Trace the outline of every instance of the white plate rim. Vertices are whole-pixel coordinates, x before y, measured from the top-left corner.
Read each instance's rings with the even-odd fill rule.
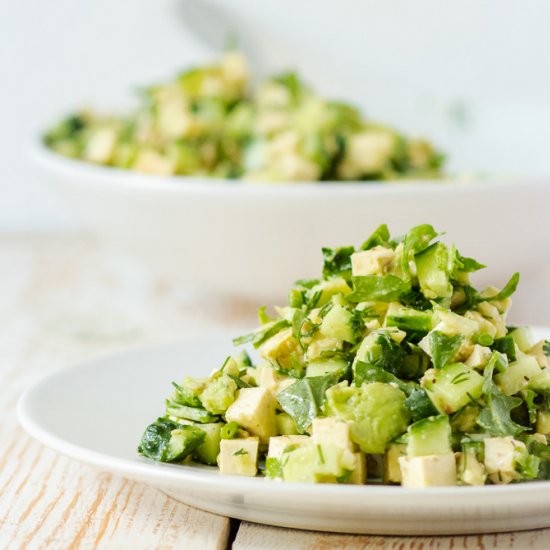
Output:
[[[144,352],[153,352],[175,344],[164,344],[159,346],[149,346],[107,354],[57,370],[39,378],[21,394],[17,404],[17,416],[21,425],[27,433],[44,445],[68,457],[106,471],[114,472],[131,477],[142,477],[155,478],[161,481],[177,480],[209,485],[222,485],[229,490],[238,491],[265,491],[267,485],[270,491],[291,494],[295,492],[302,494],[306,491],[320,497],[344,493],[350,496],[359,496],[385,498],[404,496],[411,498],[446,495],[455,499],[463,497],[492,498],[504,493],[523,494],[548,494],[550,490],[550,481],[536,481],[505,485],[491,485],[466,487],[458,486],[453,487],[405,488],[398,486],[376,485],[311,484],[290,482],[278,483],[259,477],[251,478],[238,476],[224,475],[208,471],[203,467],[157,463],[136,454],[136,460],[130,460],[95,451],[70,442],[52,433],[35,418],[31,411],[34,396],[41,392],[42,386],[58,379],[62,379],[77,369],[90,369],[107,360],[120,359]],[[550,334],[550,328],[546,329],[537,326],[536,330]]]

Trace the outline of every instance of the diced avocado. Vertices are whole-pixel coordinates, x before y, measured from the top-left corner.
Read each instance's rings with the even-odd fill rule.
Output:
[[[401,470],[399,462],[399,458],[406,455],[407,443],[390,443],[384,457],[384,478],[383,476],[384,483],[401,483],[402,479]]]
[[[367,480],[367,462],[365,453],[359,451],[354,453],[353,454],[356,460],[356,464],[351,474],[347,480],[348,483],[353,484],[365,484]],[[344,481],[343,479],[336,481]],[[343,475],[346,476],[346,474]]]
[[[355,342],[355,336],[352,323],[353,314],[345,308],[335,303],[324,317],[319,330],[320,335],[325,338],[332,338],[351,343]]]
[[[257,468],[259,441],[257,437],[250,437],[245,439],[223,439],[220,443],[220,453],[218,459],[219,470],[222,474],[248,476],[255,476],[257,472]]]
[[[423,333],[428,333],[433,327],[433,323],[432,318],[433,314],[431,310],[421,311],[393,302],[389,305],[386,317],[386,326],[391,327],[396,327],[402,330]]]
[[[439,242],[432,245],[420,253],[416,255],[414,259],[416,264],[418,279],[422,293],[428,298],[432,299],[439,298],[450,298],[453,293],[453,289],[450,279],[448,269],[449,259],[447,247]]]
[[[531,380],[535,380],[537,376],[542,372],[537,360],[533,357],[529,356],[524,356],[515,361],[510,363],[504,371],[497,374],[494,377],[495,382],[504,395],[513,395],[525,388],[529,387]]]
[[[409,412],[405,405],[405,393],[390,384],[375,382],[356,387],[349,387],[342,383],[331,387],[326,391],[327,401],[325,405],[327,414],[337,417],[350,423],[351,439],[358,444],[362,451],[368,453],[384,453],[388,442],[405,432],[410,419]]]
[[[533,337],[532,333],[530,329],[526,327],[518,327],[511,331],[509,334],[514,340],[516,344],[521,351],[525,353],[532,347],[533,343]]]
[[[431,455],[444,455],[452,452],[451,441],[451,429],[448,416],[440,415],[419,420],[408,427],[407,456],[411,457]]]
[[[285,453],[281,461],[282,466],[283,478],[286,481],[318,483],[334,483],[348,472],[348,480],[356,465],[356,458],[352,452],[330,444],[311,444],[300,446],[291,452]]]
[[[424,375],[421,381],[422,386],[425,388],[430,398],[438,410],[444,414],[449,414],[457,411],[481,396],[484,377],[475,370],[461,363],[456,363],[447,365],[440,369],[429,369]]]
[[[200,429],[206,434],[204,440],[195,451],[193,456],[196,461],[204,464],[213,465],[217,465],[217,460],[220,450],[221,430],[224,425],[223,423],[211,423],[209,424],[204,424],[200,425]]]
[[[449,486],[457,485],[457,473],[455,455],[451,452],[450,454],[404,457],[399,458],[402,475],[402,486],[410,488]]]
[[[536,432],[539,433],[547,435],[550,434],[550,411],[542,410],[537,411]]]
[[[281,435],[297,435],[298,431],[295,422],[293,418],[285,412],[277,414],[276,419],[277,432]]]
[[[221,414],[225,413],[229,406],[234,402],[237,389],[237,385],[235,381],[227,375],[223,374],[222,375],[209,381],[204,390],[200,396],[200,399],[205,409],[213,414]]]
[[[467,442],[462,444],[462,449],[458,461],[458,479],[461,485],[484,485],[487,477],[487,475],[483,461],[483,451],[484,449],[483,442]]]
[[[480,408],[474,404],[469,404],[455,412],[451,418],[451,427],[453,432],[469,433],[474,431],[476,427],[476,422],[480,412]]]
[[[348,367],[348,364],[346,360],[338,358],[328,358],[326,359],[319,359],[310,361],[306,368],[306,376],[307,378],[322,376],[329,374],[338,374],[339,377],[345,373]]]

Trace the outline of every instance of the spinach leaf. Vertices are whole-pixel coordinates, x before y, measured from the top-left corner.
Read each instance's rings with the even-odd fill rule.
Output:
[[[351,260],[351,256],[355,251],[354,247],[350,246],[348,247],[341,247],[336,249],[322,248],[323,260],[324,260],[322,273],[325,279],[335,276],[340,276],[346,280],[350,280],[352,269]]]
[[[332,374],[324,376],[307,378],[300,379],[277,394],[277,399],[283,410],[294,419],[298,432],[302,434],[306,432],[312,421],[318,414],[326,398],[325,393],[328,388],[337,383],[338,379],[337,375]]]
[[[511,419],[511,412],[522,404],[523,400],[519,397],[504,396],[493,381],[493,374],[495,369],[502,370],[506,368],[507,362],[506,356],[498,352],[494,352],[484,370],[484,381],[482,390],[485,396],[486,402],[486,406],[482,410],[476,421],[479,426],[489,434],[493,436],[516,436],[524,432],[527,428],[518,424]]]
[[[502,290],[496,295],[492,297],[484,298],[483,297],[483,301],[498,301],[503,300],[507,298],[513,294],[516,290],[519,283],[520,275],[517,271],[512,276],[508,282]]]
[[[480,263],[474,259],[461,256],[457,251],[456,258],[460,265],[459,264],[460,271],[470,273],[482,269],[486,267],[485,265]]]
[[[510,362],[515,361],[516,359],[516,352],[514,338],[509,335],[504,337],[496,339],[493,343],[492,348],[495,351],[505,354]]]
[[[413,422],[430,416],[434,416],[439,414],[425,390],[420,387],[418,387],[409,394],[405,400],[405,406],[408,408]]]
[[[402,294],[410,290],[410,284],[397,276],[390,274],[380,276],[372,275],[352,277],[353,292],[346,297],[349,302],[378,301],[389,302],[397,300]]]
[[[205,436],[205,432],[196,427],[188,425],[180,425],[165,419],[160,418],[155,422],[147,427],[142,437],[141,442],[138,448],[138,452],[147,457],[162,462],[171,462],[180,461],[193,452],[204,440]]]
[[[233,380],[236,384],[238,389],[256,387],[251,384],[247,383],[237,376],[230,374],[226,375]]]
[[[429,310],[432,306],[432,302],[425,297],[423,293],[416,289],[411,289],[400,296],[400,302],[407,306],[420,311],[424,311]]]
[[[403,377],[403,373],[402,371],[406,355],[405,350],[386,333],[380,333],[377,338],[376,342],[380,347],[380,357],[371,362],[386,371],[395,375]]]
[[[403,240],[402,270],[408,279],[410,276],[410,262],[413,258],[415,254],[419,253],[429,246],[429,244],[438,234],[430,224],[424,224],[413,227],[406,235]]]
[[[432,361],[435,369],[438,369],[442,368],[451,361],[458,351],[462,343],[463,339],[462,335],[449,336],[437,331],[432,331],[429,335],[429,343]]]
[[[368,250],[376,246],[382,246],[387,247],[390,243],[390,235],[389,230],[386,224],[383,224],[378,227],[366,241],[362,244],[361,249],[362,251]]]
[[[236,346],[242,345],[246,343],[252,343],[255,349],[262,345],[267,340],[285,328],[289,327],[290,323],[284,319],[280,319],[280,320],[267,323],[254,332],[233,339],[233,344]]]

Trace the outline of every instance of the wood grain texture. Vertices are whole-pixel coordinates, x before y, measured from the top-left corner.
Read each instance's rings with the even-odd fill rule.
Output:
[[[233,545],[233,550],[255,550],[259,548],[266,550],[367,550],[373,549],[388,550],[448,550],[469,549],[473,550],[506,549],[524,550],[528,549],[545,550],[550,549],[550,529],[523,532],[488,535],[433,537],[389,537],[320,533],[271,527],[244,522],[242,522]]]
[[[34,380],[62,366],[128,347],[174,340],[218,328],[232,327],[237,330],[252,321],[253,308],[244,303],[233,303],[222,307],[216,302],[202,304],[170,282],[149,280],[130,266],[120,266],[112,257],[106,259],[93,241],[82,237],[54,236],[0,236],[0,549],[203,549],[225,549],[230,541],[229,520],[188,507],[147,486],[94,470],[50,451],[28,437],[17,424],[15,410],[18,396]],[[243,522],[238,528],[233,547],[237,550],[325,550],[394,549],[398,550],[515,548],[550,550],[550,530],[494,535],[458,537],[387,537],[342,535],[283,529]]]
[[[124,283],[102,280],[108,276],[109,266],[93,275],[81,271],[90,265],[87,259],[94,254],[94,246],[89,241],[78,239],[4,238],[0,242],[0,376],[0,548],[13,549],[57,548],[62,549],[97,548],[168,549],[177,548],[226,549],[229,532],[229,520],[188,507],[147,486],[97,471],[50,451],[27,436],[17,424],[15,413],[17,398],[26,386],[38,377],[67,364],[124,347],[176,338],[179,331],[191,330],[181,318],[181,309],[187,305],[169,296],[167,291],[151,290],[151,302],[142,305],[156,320],[148,326],[138,326],[131,334],[114,332],[109,338],[100,327],[101,337],[94,337],[92,324],[78,328],[78,295],[84,292],[80,279],[87,278],[87,284],[101,291],[104,286]],[[202,328],[195,315],[194,326]]]

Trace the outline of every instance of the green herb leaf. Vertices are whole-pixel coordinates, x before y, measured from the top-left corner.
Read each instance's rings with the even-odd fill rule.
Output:
[[[428,247],[430,242],[439,235],[430,224],[423,224],[412,228],[405,236],[403,242],[402,269],[406,276],[410,277],[410,262],[413,258],[415,254],[419,253]]]
[[[397,276],[390,274],[380,276],[372,275],[352,277],[353,292],[346,297],[349,302],[377,301],[388,302],[395,301],[404,293],[410,291],[410,284]]]
[[[326,248],[322,248],[323,260],[323,277],[326,279],[335,276],[340,276],[346,280],[350,280],[352,267],[351,264],[351,256],[355,251],[354,247],[350,246],[334,249]]]
[[[463,257],[457,252],[457,259],[460,264],[460,271],[466,272],[468,273],[477,271],[486,267],[485,265],[480,263],[474,259],[465,257]]]
[[[511,417],[511,412],[522,404],[522,399],[518,397],[504,396],[493,381],[493,376],[495,369],[501,371],[505,369],[507,365],[507,360],[506,356],[498,352],[494,352],[484,370],[484,378],[483,391],[487,403],[478,417],[476,422],[484,431],[493,436],[516,436],[528,429],[513,421]]]
[[[429,342],[431,355],[434,368],[438,369],[442,368],[454,358],[462,343],[463,339],[463,335],[450,336],[438,331],[432,331],[429,335]]]
[[[233,453],[233,456],[238,456],[245,455],[249,454],[247,453],[249,452],[242,448]]]
[[[264,325],[257,330],[251,333],[233,339],[233,344],[236,346],[242,345],[246,343],[252,343],[255,349],[262,345],[267,340],[285,328],[289,327],[290,323],[284,319],[280,319],[280,320],[268,323]]]
[[[293,418],[299,433],[305,433],[312,421],[318,414],[326,398],[325,393],[328,388],[338,382],[338,377],[332,374],[324,376],[300,379],[277,394],[277,399],[283,410]]]
[[[387,247],[389,246],[390,236],[389,230],[386,224],[382,224],[375,230],[369,238],[365,241],[361,247],[362,251],[368,250],[376,246],[382,246]]]
[[[513,294],[516,290],[519,283],[520,278],[520,274],[517,272],[512,275],[512,276],[508,282],[502,290],[496,295],[492,297],[483,298],[484,301],[498,301],[503,300],[507,298]]]
[[[394,384],[408,396],[414,391],[414,385],[403,381],[399,378],[391,373],[385,370],[380,366],[371,363],[367,363],[359,360],[355,365],[354,370],[354,384],[358,387],[365,383],[375,382],[392,383]]]
[[[514,339],[509,335],[504,337],[496,339],[493,343],[492,348],[495,351],[505,354],[510,362],[516,361],[516,351]]]

